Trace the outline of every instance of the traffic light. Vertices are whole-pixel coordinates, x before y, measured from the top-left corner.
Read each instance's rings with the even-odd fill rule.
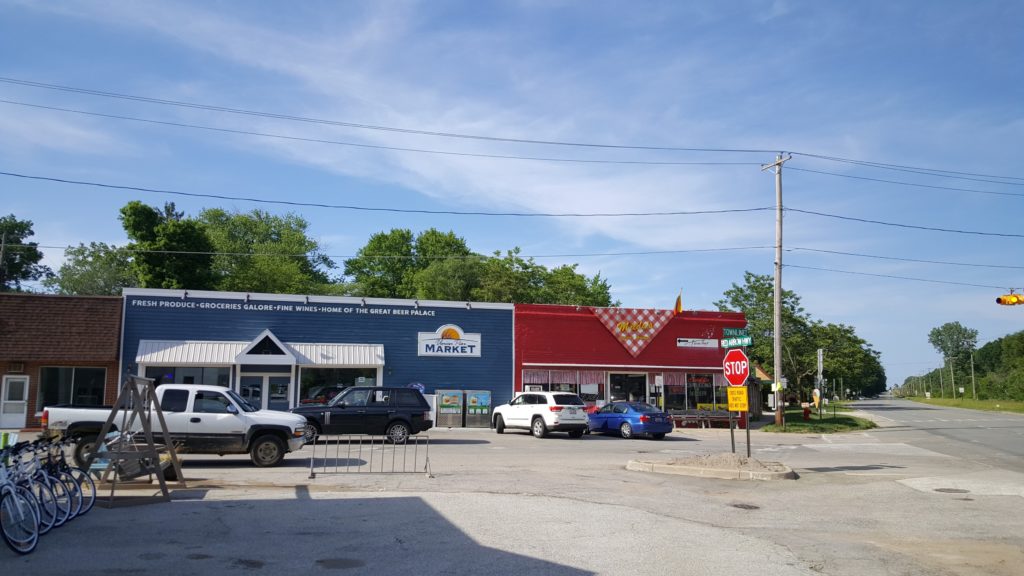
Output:
[[[996,303],[1002,305],[1019,305],[1024,304],[1024,294],[1013,294],[1009,294],[1003,295],[996,298]]]

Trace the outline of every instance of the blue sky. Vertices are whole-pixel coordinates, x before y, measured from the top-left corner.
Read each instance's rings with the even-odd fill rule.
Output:
[[[1024,307],[998,307],[993,299],[1010,287],[1024,288],[1022,139],[1024,132],[1024,4],[1017,2],[603,2],[522,0],[505,2],[25,2],[0,0],[0,78],[347,123],[506,139],[457,138],[216,112],[0,82],[0,109],[0,172],[186,192],[299,202],[445,211],[569,213],[733,210],[774,206],[774,177],[759,168],[781,151],[797,152],[784,168],[784,287],[796,292],[813,318],[851,325],[880,351],[891,386],[942,364],[927,340],[928,330],[952,320],[979,330],[979,344],[1024,329]],[[35,242],[55,247],[91,242],[126,243],[116,212],[131,199],[158,206],[170,200],[191,216],[208,207],[301,214],[339,265],[375,232],[395,228],[453,230],[480,254],[517,247],[548,267],[574,262],[588,276],[600,272],[624,306],[670,308],[680,288],[687,308],[707,309],[747,272],[773,274],[774,211],[641,217],[529,218],[360,212],[114,190],[0,176],[0,213],[34,221]],[[287,139],[154,124],[32,107],[24,104],[291,137]],[[531,144],[522,140],[653,147],[757,150],[761,152],[707,152]],[[941,176],[825,160],[817,155],[960,173]],[[985,234],[940,232],[857,221],[850,218]],[[60,248],[46,248],[46,263],[56,269],[63,259]],[[479,155],[585,160],[569,162],[483,157]],[[310,142],[294,138],[344,142],[365,147]],[[398,151],[407,148],[467,155]]]

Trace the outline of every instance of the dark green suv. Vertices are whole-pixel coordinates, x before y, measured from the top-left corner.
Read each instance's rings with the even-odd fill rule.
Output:
[[[307,420],[306,431],[306,442],[313,442],[320,434],[335,435],[362,434],[387,436],[389,441],[398,444],[405,443],[409,436],[430,429],[433,425],[429,404],[420,392],[413,388],[370,387],[350,387],[324,404],[306,404],[293,408],[291,412],[305,416]]]

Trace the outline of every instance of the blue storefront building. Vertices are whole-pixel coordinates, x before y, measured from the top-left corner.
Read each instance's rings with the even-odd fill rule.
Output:
[[[257,407],[284,410],[303,404],[329,399],[344,387],[355,385],[402,386],[417,385],[428,395],[447,398],[448,408],[439,411],[454,412],[450,398],[466,399],[465,414],[488,411],[480,402],[496,405],[511,400],[514,386],[513,330],[514,308],[512,304],[173,290],[125,288],[121,347],[121,372],[156,378],[160,382],[217,384],[232,388]],[[438,424],[459,426],[473,418],[445,418]]]

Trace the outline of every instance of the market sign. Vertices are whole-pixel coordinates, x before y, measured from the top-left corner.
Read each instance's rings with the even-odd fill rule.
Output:
[[[738,337],[749,336],[748,330],[745,328],[723,328],[723,337]]]
[[[747,387],[745,386],[731,386],[727,388],[728,411],[733,412],[745,412],[749,411]]]
[[[740,336],[738,337],[730,337],[721,339],[721,348],[737,348],[752,345],[752,338],[749,336]]]
[[[609,308],[592,308],[594,313],[602,323],[633,357],[637,357],[640,353],[669,322],[674,316],[674,310]]]
[[[459,326],[452,324],[441,325],[435,332],[418,332],[418,356],[465,357],[481,357],[481,335],[477,333],[465,333]]]

